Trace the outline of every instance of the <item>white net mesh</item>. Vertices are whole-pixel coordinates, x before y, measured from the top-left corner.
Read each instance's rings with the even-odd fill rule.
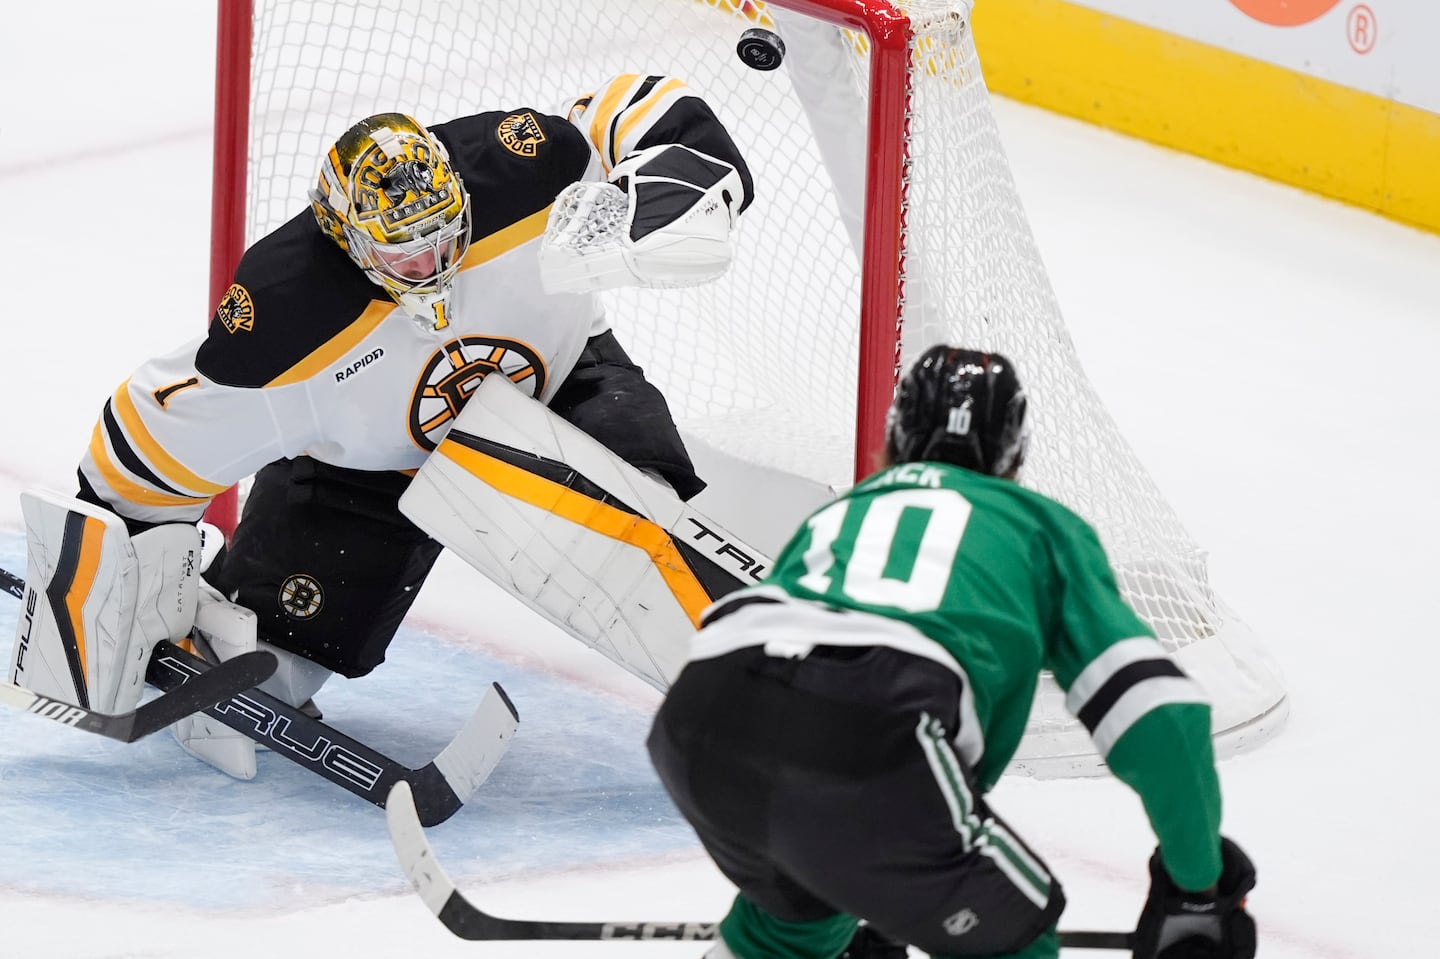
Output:
[[[746,154],[756,181],[756,200],[743,219],[737,259],[726,278],[701,288],[667,291],[631,290],[609,295],[607,306],[620,340],[666,394],[682,429],[733,455],[840,488],[853,479],[861,273],[858,263],[869,55],[867,39],[752,0],[353,0],[256,0],[247,243],[299,212],[322,153],[356,118],[395,109],[431,123],[478,111],[528,106],[554,112],[616,73],[639,72],[678,75],[707,98]],[[1013,183],[968,30],[968,5],[961,0],[897,2],[914,24],[905,111],[887,129],[906,146],[903,292],[898,317],[904,361],[941,339],[1003,352],[1014,358],[1031,397],[1034,439],[1024,484],[1060,499],[1098,528],[1130,600],[1216,701],[1217,745],[1222,753],[1261,742],[1284,722],[1284,694],[1270,664],[1208,587],[1205,560],[1119,434],[1079,366]],[[1084,731],[1064,713],[1057,688],[1045,687],[1016,769],[1037,774],[1082,774],[1099,766]],[[784,67],[765,73],[746,67],[734,53],[741,32],[757,23],[780,31],[788,48]]]

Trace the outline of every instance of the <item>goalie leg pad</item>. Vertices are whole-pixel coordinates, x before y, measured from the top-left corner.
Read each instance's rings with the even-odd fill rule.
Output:
[[[227,601],[212,588],[203,585],[194,630],[194,652],[212,662],[224,662],[244,653],[259,649],[271,652],[278,664],[276,671],[259,686],[260,690],[296,708],[313,696],[334,673],[324,667],[258,639],[256,614],[244,607]],[[187,753],[237,779],[250,780],[257,775],[256,756],[258,744],[251,738],[201,711],[171,725],[172,736]]]
[[[189,524],[165,524],[130,537],[122,520],[110,511],[79,500],[41,491],[28,491],[20,495],[28,546],[25,606],[19,621],[10,664],[12,682],[44,695],[110,714],[129,711],[139,704],[150,653],[160,639],[180,639],[188,633],[196,612],[200,541],[198,530]]]
[[[646,475],[500,377],[485,378],[446,437],[421,468],[400,500],[400,508],[414,523],[556,625],[658,689],[666,688],[684,663],[699,616],[713,600],[753,580],[747,574],[769,567],[770,561],[682,502],[668,486]]]
[[[257,772],[255,743],[249,738],[200,711],[170,726],[173,737],[185,752],[235,778],[243,780],[253,779]],[[212,662],[223,662],[257,648],[255,613],[241,606],[230,603],[208,586],[202,587],[194,630],[194,646],[197,654]]]
[[[291,652],[279,648],[262,640],[258,644],[260,649],[269,651],[276,656],[278,665],[274,674],[258,687],[263,691],[298,709],[313,697],[335,673],[324,666]]]

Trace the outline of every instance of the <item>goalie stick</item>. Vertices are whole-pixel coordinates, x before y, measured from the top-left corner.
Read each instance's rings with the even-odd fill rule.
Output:
[[[500,762],[518,725],[518,712],[501,686],[493,682],[472,716],[434,760],[419,768],[410,768],[276,698],[251,687],[267,678],[274,669],[274,656],[267,652],[245,654],[217,666],[171,642],[158,643],[147,668],[146,682],[162,690],[163,695],[139,708],[138,715],[199,683],[200,687],[174,704],[196,700],[195,705],[173,715],[168,707],[163,715],[157,706],[141,718],[159,729],[202,708],[208,715],[287,759],[381,808],[395,784],[405,783],[421,820],[426,826],[442,823],[462,807]],[[263,675],[250,682],[229,684],[237,671],[230,668],[232,663],[252,663],[251,656],[260,656],[268,663]],[[0,588],[20,598],[24,595],[24,580],[0,568]],[[230,688],[208,695],[223,684]],[[28,697],[36,694],[13,686]]]
[[[392,787],[386,806],[386,819],[393,846],[404,873],[428,908],[454,936],[472,941],[517,940],[614,940],[703,941],[715,939],[718,922],[638,922],[562,921],[507,919],[486,913],[465,898],[437,861],[426,837],[408,785],[402,782]],[[1059,931],[1060,945],[1065,948],[1131,950],[1133,933],[1101,931]]]
[[[23,600],[24,596],[24,580],[7,571],[9,570],[0,569],[0,586],[3,586],[4,591],[9,593],[15,597]]]
[[[434,826],[453,816],[486,780],[504,754],[518,725],[518,713],[499,683],[492,683],[475,712],[436,758],[420,768],[410,768],[278,699],[257,689],[248,690],[204,710],[208,715],[317,775],[378,806],[385,807],[387,795],[398,782],[412,788],[421,821]],[[215,667],[202,658],[173,645],[150,660],[146,681],[162,689],[182,687]]]
[[[106,714],[75,704],[52,699],[10,682],[0,683],[0,702],[66,725],[123,742],[135,742],[188,716],[255,686],[272,675],[278,664],[270,652],[256,651],[233,658],[181,690],[167,692],[126,713]],[[0,568],[0,585],[7,592],[23,601],[25,595],[24,580]]]
[[[160,730],[190,715],[236,695],[264,681],[276,670],[277,662],[273,654],[265,651],[254,651],[235,657],[180,688],[164,693],[126,713],[107,714],[74,704],[52,699],[9,682],[0,684],[0,701],[28,712],[72,727],[120,741],[130,743]]]

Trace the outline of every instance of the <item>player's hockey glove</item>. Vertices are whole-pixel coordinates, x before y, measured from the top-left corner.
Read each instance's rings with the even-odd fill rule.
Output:
[[[1222,873],[1214,896],[1188,892],[1175,885],[1162,863],[1158,849],[1150,859],[1151,888],[1137,925],[1133,953],[1134,959],[1254,959],[1256,948],[1256,926],[1245,908],[1245,897],[1256,883],[1256,871],[1251,861],[1236,843],[1222,837]]]
[[[551,211],[539,253],[542,282],[548,293],[582,293],[627,286],[669,288],[699,285],[724,274],[733,256],[733,234],[745,189],[733,165],[681,145],[661,145],[636,152],[617,163],[607,182],[587,181],[573,184],[558,196]]]

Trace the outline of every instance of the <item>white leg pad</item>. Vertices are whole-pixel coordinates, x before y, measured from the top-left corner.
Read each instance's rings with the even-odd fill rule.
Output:
[[[224,662],[243,653],[259,649],[270,651],[278,660],[276,672],[260,686],[260,690],[296,707],[310,699],[334,673],[324,667],[258,639],[256,618],[253,612],[244,607],[226,600],[210,587],[203,585],[195,629],[197,651],[212,661]],[[170,732],[186,752],[236,779],[249,780],[257,775],[256,754],[261,747],[251,738],[202,713],[196,713],[173,725]]]
[[[248,737],[202,712],[190,715],[171,726],[172,735],[186,752],[234,778],[252,780],[257,774],[255,743]],[[227,601],[209,586],[202,585],[194,630],[197,652],[213,661],[223,662],[257,648],[255,613],[244,607]]]
[[[722,594],[759,578],[771,561],[677,498],[671,489],[630,465],[500,377],[485,378],[446,437],[420,470],[400,500],[401,511],[421,528],[556,625],[657,688],[666,689],[686,660],[689,640],[705,607]]]
[[[196,527],[182,523],[162,524],[131,537],[121,519],[109,510],[53,493],[35,490],[20,494],[27,535],[27,587],[10,664],[11,681],[44,695],[107,713],[121,713],[137,707],[143,690],[145,671],[154,645],[162,639],[178,640],[189,633],[196,610],[200,540]]]
[[[280,649],[262,640],[258,643],[260,649],[269,651],[276,657],[278,665],[274,674],[260,685],[261,690],[294,707],[299,707],[312,698],[334,674],[331,670],[312,661],[288,651]]]

